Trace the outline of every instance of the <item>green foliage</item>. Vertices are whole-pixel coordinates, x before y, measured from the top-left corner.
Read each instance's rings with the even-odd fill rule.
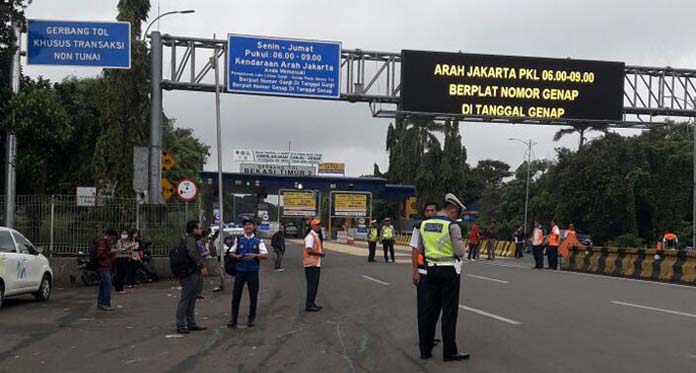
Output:
[[[635,248],[644,246],[645,240],[631,233],[627,233],[619,236],[614,239],[610,245],[621,248]]]

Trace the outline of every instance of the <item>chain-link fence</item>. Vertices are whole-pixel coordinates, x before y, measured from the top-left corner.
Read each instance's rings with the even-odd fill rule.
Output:
[[[98,197],[91,206],[78,205],[77,197],[73,195],[21,195],[16,197],[16,213],[15,228],[36,245],[42,247],[47,255],[74,255],[81,251],[86,252],[92,242],[106,230],[111,228],[117,230],[138,228],[144,241],[152,241],[152,251],[154,256],[166,256],[168,251],[184,235],[186,221],[200,218],[200,206],[199,202],[187,203],[177,202],[164,205],[139,205],[136,199],[107,197]],[[4,216],[5,204],[3,195],[0,201],[0,216],[4,225]]]

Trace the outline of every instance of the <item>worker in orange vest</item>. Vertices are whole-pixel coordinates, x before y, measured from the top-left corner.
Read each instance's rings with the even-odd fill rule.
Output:
[[[426,317],[427,297],[426,289],[427,271],[424,260],[424,255],[418,250],[421,244],[420,229],[420,223],[414,227],[409,245],[412,249],[412,275],[413,283],[416,287],[417,291],[417,317],[419,340],[419,344],[422,354],[427,353],[427,344],[424,340],[426,334],[425,329],[427,321]],[[426,220],[436,215],[439,209],[439,205],[434,202],[426,202],[423,212],[424,218]],[[437,345],[441,340],[435,339],[433,345]]]
[[[574,224],[569,224],[568,230],[566,234],[566,237],[559,248],[559,253],[563,258],[568,257],[570,248],[578,248],[583,245],[578,241],[576,232]]]
[[[677,250],[678,244],[678,238],[676,234],[674,233],[674,229],[670,228],[664,236],[662,242],[663,250]]]
[[[321,261],[325,254],[322,241],[319,235],[321,228],[321,221],[317,217],[310,220],[310,230],[305,238],[303,254],[303,262],[307,286],[306,309],[307,312],[316,312],[320,311],[322,307],[316,304],[316,297],[318,289],[320,274]]]
[[[535,261],[535,269],[543,269],[544,265],[544,257],[543,259],[544,250],[543,246],[544,242],[544,235],[541,224],[535,220],[532,238],[532,246],[533,254]]]
[[[561,239],[560,230],[554,219],[552,219],[550,223],[552,228],[549,234],[549,240],[547,249],[547,253],[549,269],[554,270],[558,270],[558,256],[560,243]]]

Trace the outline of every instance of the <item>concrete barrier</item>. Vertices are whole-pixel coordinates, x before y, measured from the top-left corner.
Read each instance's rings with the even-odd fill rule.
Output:
[[[569,271],[592,273],[614,276],[665,282],[696,285],[696,252],[668,250],[659,260],[655,260],[656,249],[627,249],[591,247],[587,248],[570,248],[568,257],[563,261],[561,269]]]

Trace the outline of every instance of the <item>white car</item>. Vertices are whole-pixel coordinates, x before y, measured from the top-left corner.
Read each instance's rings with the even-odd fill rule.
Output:
[[[32,243],[16,230],[0,226],[0,306],[1,308],[5,297],[31,293],[37,300],[44,301],[48,300],[51,294],[53,282],[53,273],[47,258],[41,254],[41,250],[36,248]]]

